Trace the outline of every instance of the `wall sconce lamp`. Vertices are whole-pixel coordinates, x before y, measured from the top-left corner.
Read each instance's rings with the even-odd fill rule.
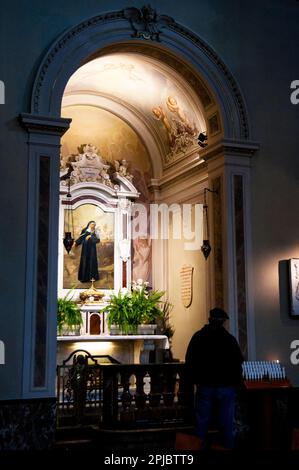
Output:
[[[70,191],[70,178],[68,181],[68,192],[66,196],[67,198],[67,205],[65,211],[65,232],[63,240],[64,247],[69,255],[69,253],[74,243],[73,233],[74,233],[73,215],[73,211],[71,197],[72,197]]]
[[[208,144],[208,138],[206,132],[201,132],[198,137],[198,144],[201,148],[205,148]]]
[[[212,190],[208,188],[204,188],[204,195],[203,216],[203,230],[204,234],[203,239],[203,243],[201,247],[201,250],[206,260],[209,256],[212,250],[209,239],[209,227],[208,212],[207,195],[206,197],[207,192],[215,193],[219,194],[217,190]]]

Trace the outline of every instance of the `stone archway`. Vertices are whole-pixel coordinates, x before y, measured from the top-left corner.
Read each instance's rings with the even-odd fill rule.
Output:
[[[114,44],[118,47],[127,43],[137,45],[146,42],[155,48],[171,52],[181,57],[194,67],[198,77],[202,77],[202,81],[207,83],[209,88],[214,94],[221,110],[224,126],[224,134],[225,138],[250,139],[250,128],[244,99],[237,83],[227,67],[214,50],[195,34],[169,17],[160,21],[158,15],[152,27],[160,31],[159,40],[154,36],[146,37],[142,30],[143,25],[138,26],[133,19],[134,14],[127,11],[132,9],[117,11],[96,16],[77,25],[61,36],[53,45],[44,58],[39,68],[33,87],[31,103],[31,113],[43,116],[60,116],[60,107],[63,93],[69,77],[84,63],[106,48]],[[135,27],[139,28],[135,35]]]
[[[23,398],[55,396],[56,326],[56,297],[58,212],[58,184],[60,139],[69,126],[71,121],[60,117],[61,101],[66,84],[71,75],[84,63],[108,47],[147,47],[161,55],[168,54],[174,59],[179,56],[183,65],[193,74],[198,94],[208,89],[218,105],[223,129],[222,138],[206,148],[202,154],[206,162],[210,186],[218,190],[218,194],[213,203],[213,237],[215,255],[211,262],[212,284],[210,304],[223,304],[231,313],[231,330],[242,338],[243,350],[247,351],[247,329],[254,330],[250,313],[252,308],[250,298],[250,238],[245,234],[250,232],[249,186],[250,168],[250,158],[258,147],[250,141],[250,129],[244,100],[235,79],[215,51],[196,35],[169,17],[154,13],[150,20],[141,20],[143,12],[131,8],[96,16],[81,23],[62,35],[53,45],[42,61],[33,86],[30,114],[22,114],[20,118],[28,133],[29,182],[28,195],[28,224],[29,230],[27,246],[27,295],[25,309],[25,337],[30,339],[25,341],[23,381]],[[254,344],[250,344],[250,354],[254,355]]]

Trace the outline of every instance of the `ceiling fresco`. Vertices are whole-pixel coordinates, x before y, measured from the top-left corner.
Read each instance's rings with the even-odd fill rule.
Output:
[[[155,59],[135,53],[113,53],[92,60],[78,69],[70,79],[67,85],[64,96],[91,94],[111,98],[111,109],[113,113],[113,103],[119,101],[125,106],[136,111],[152,130],[159,140],[163,151],[163,158],[166,163],[179,156],[195,148],[198,134],[206,129],[205,122],[201,105],[192,90],[177,72]]]

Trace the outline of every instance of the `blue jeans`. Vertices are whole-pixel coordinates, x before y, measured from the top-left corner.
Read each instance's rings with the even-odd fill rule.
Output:
[[[217,416],[219,428],[222,436],[224,447],[232,449],[234,444],[234,430],[233,426],[234,418],[236,393],[234,387],[230,386],[222,387],[211,387],[198,385],[196,394],[195,403],[196,429],[197,433],[203,444],[203,447],[206,447],[206,439],[209,425],[213,414],[214,406],[217,406]]]

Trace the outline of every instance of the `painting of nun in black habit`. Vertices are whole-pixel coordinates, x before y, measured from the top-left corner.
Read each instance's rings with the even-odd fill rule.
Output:
[[[97,255],[97,249],[96,245],[100,242],[100,238],[99,233],[96,229],[96,222],[92,220],[88,223],[86,227],[82,230],[80,235],[76,241],[76,246],[82,245],[81,252],[80,262],[78,274],[78,280],[82,282],[90,282],[93,278],[95,281],[99,280],[99,275]]]

